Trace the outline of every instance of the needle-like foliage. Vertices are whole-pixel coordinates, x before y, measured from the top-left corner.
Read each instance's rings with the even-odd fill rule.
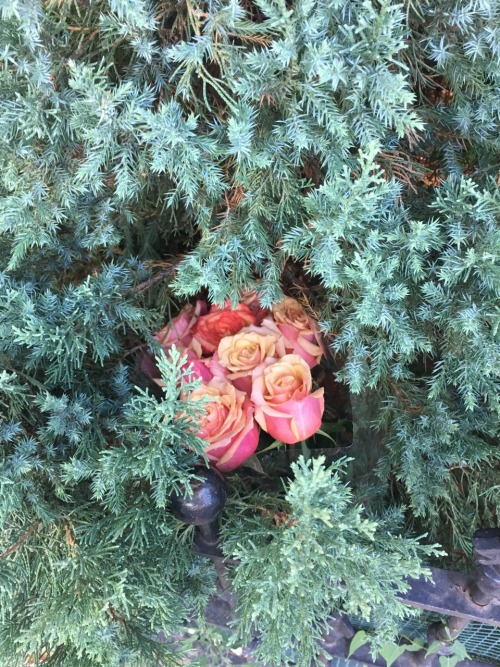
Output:
[[[1,0],[0,17],[0,662],[7,665],[42,664],[70,667],[176,664],[174,644],[158,641],[160,628],[172,637],[187,616],[201,609],[214,586],[210,568],[193,554],[190,531],[171,516],[168,498],[188,485],[204,445],[191,431],[200,409],[179,401],[180,358],[158,359],[165,386],[159,399],[148,390],[133,360],[184,301],[202,292],[211,302],[238,301],[243,290],[255,289],[268,307],[287,293],[299,298],[320,323],[337,375],[362,405],[375,395],[381,407],[373,417],[373,439],[357,443],[353,489],[366,508],[353,503],[336,470],[317,461],[295,467],[283,500],[280,480],[259,506],[243,470],[238,501],[228,505],[224,537],[225,551],[241,560],[232,573],[240,596],[241,636],[262,633],[261,656],[269,665],[313,656],[328,613],[337,608],[371,616],[382,638],[389,635],[403,610],[388,593],[432,554],[403,532],[410,527],[467,554],[473,529],[499,521],[500,242],[500,0],[204,0]],[[291,517],[280,526],[269,515],[274,503]],[[358,471],[363,459],[375,461],[375,470]]]

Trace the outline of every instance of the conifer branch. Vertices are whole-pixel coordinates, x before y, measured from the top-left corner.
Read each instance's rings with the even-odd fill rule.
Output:
[[[157,359],[163,377],[161,400],[134,386],[128,355],[147,345],[169,298],[238,302],[242,293],[255,288],[266,308],[292,293],[318,321],[330,354],[319,374],[351,391],[356,465],[367,474],[365,460],[374,461],[375,473],[367,482],[351,477],[353,490],[379,512],[369,519],[331,468],[294,468],[285,500],[270,451],[262,460],[271,467],[258,493],[243,467],[234,475],[224,528],[224,543],[241,601],[240,634],[262,633],[263,662],[274,666],[297,654],[308,667],[326,611],[339,607],[370,616],[365,602],[374,599],[379,633],[393,634],[404,609],[391,605],[393,585],[430,554],[404,532],[409,525],[423,525],[434,539],[468,554],[472,530],[498,517],[499,368],[500,346],[498,339],[500,107],[498,7],[489,2],[406,2],[229,0],[207,3],[136,0],[9,0],[0,16],[0,402],[0,524],[31,527],[2,554],[0,664],[20,664],[27,654],[48,652],[54,664],[150,664],[173,664],[167,643],[154,642],[152,626],[172,636],[193,609],[202,610],[214,587],[211,571],[197,559],[168,510],[170,494],[185,487],[205,448],[178,417],[181,372],[172,357]],[[39,528],[32,521],[34,507],[41,527],[62,516],[53,532],[23,559],[18,551]],[[376,422],[381,449],[373,447],[372,423]],[[278,466],[294,462],[290,446]],[[343,580],[342,590],[324,584]]]

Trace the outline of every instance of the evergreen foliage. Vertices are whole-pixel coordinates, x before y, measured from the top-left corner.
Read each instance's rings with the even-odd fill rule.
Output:
[[[352,493],[338,475],[346,461],[340,461],[326,468],[324,456],[307,462],[302,457],[292,468],[294,479],[288,486],[281,512],[277,512],[276,500],[257,493],[250,505],[240,512],[235,511],[224,528],[227,554],[238,559],[233,581],[235,591],[239,594],[240,630],[243,640],[249,642],[253,629],[260,634],[259,656],[273,664],[283,664],[292,657],[299,667],[308,667],[319,650],[319,642],[332,610],[341,608],[350,614],[373,618],[377,632],[377,640],[392,639],[397,622],[408,615],[408,609],[397,598],[397,593],[407,591],[409,586],[403,577],[423,574],[420,558],[436,554],[435,548],[392,533],[403,517],[393,511],[375,521],[363,516],[363,508],[352,504]]]
[[[388,589],[403,586],[402,576],[418,574],[435,551],[405,533],[410,528],[467,553],[473,528],[497,523],[499,510],[500,240],[500,4],[498,0],[292,0],[216,0],[176,3],[165,0],[4,0],[0,1],[0,663],[20,666],[30,661],[67,667],[176,664],[174,645],[157,641],[158,628],[172,636],[188,615],[200,612],[215,586],[210,565],[194,556],[190,531],[171,516],[167,498],[187,485],[203,445],[188,429],[196,408],[178,400],[181,359],[159,357],[165,391],[161,402],[145,389],[131,359],[184,300],[205,291],[212,302],[238,301],[243,290],[254,288],[267,306],[288,292],[301,297],[318,319],[338,367],[336,377],[354,393],[375,390],[385,405],[378,419],[383,441],[375,478],[353,480],[355,497],[371,487],[370,517],[338,479],[340,470],[317,459],[295,465],[285,487],[257,495],[243,472],[234,476],[223,528],[225,553],[238,560],[231,573],[239,598],[241,638],[262,634],[261,657],[273,666],[295,659],[302,665],[318,651],[317,639],[330,611],[339,609],[371,616],[382,640],[394,632],[403,610]],[[276,524],[272,512],[286,512],[286,522]]]

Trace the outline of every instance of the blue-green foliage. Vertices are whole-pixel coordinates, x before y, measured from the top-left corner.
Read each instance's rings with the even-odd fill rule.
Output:
[[[429,570],[422,570],[420,558],[438,553],[435,547],[421,545],[418,540],[393,534],[402,517],[396,512],[376,520],[363,516],[363,508],[353,504],[351,492],[340,476],[346,461],[340,461],[326,468],[324,456],[307,462],[302,458],[292,466],[294,480],[288,484],[280,513],[274,499],[260,494],[253,499],[258,512],[251,506],[248,512],[235,511],[224,531],[226,553],[241,561],[233,575],[233,586],[240,596],[239,611],[241,615],[240,632],[244,641],[249,641],[254,630],[262,635],[258,653],[262,659],[277,665],[293,663],[301,667],[309,667],[312,658],[320,652],[318,642],[332,612],[341,607],[349,614],[373,619],[378,633],[378,642],[392,638],[398,620],[408,616],[408,608],[397,599],[397,593],[409,590],[405,576],[429,576]],[[387,578],[388,568],[392,574]]]
[[[154,641],[157,627],[173,633],[190,609],[201,607],[212,584],[168,510],[168,496],[186,483],[203,447],[188,426],[197,413],[178,401],[179,359],[159,360],[166,388],[161,403],[143,389],[130,361],[180,299],[206,290],[211,301],[238,300],[242,290],[254,287],[267,306],[286,293],[303,294],[321,324],[327,342],[343,363],[337,375],[354,393],[373,388],[385,399],[383,451],[377,470],[379,499],[390,490],[423,530],[467,550],[474,526],[494,522],[499,509],[498,484],[499,391],[500,197],[498,190],[500,118],[500,5],[498,0],[431,0],[399,3],[392,0],[212,0],[195,4],[150,0],[4,0],[0,5],[0,561],[0,661],[14,665],[49,652],[55,665],[154,665],[173,661],[171,646]],[[346,556],[345,569],[327,559],[311,573],[296,574],[305,637],[284,637],[297,618],[278,590],[276,607],[261,579],[260,564],[283,569],[296,544],[296,526],[267,528],[249,496],[241,524],[233,517],[225,533],[227,552],[243,560],[234,582],[240,588],[243,636],[256,627],[263,633],[263,657],[277,665],[286,645],[311,656],[325,614],[335,608],[357,609],[354,582],[347,597],[325,589],[326,579],[353,581],[360,566]],[[393,551],[416,554],[415,543],[398,537],[382,558],[376,537],[362,541],[358,529],[365,521],[330,472],[307,466],[294,470],[301,480],[316,472],[342,504],[342,518],[354,531],[341,537],[347,552],[360,546],[398,578]],[[308,494],[291,497],[293,482],[285,504],[312,535],[303,546],[312,553],[336,538],[326,523],[309,515]],[[382,631],[389,634],[390,609],[377,606],[381,591],[377,574],[363,591]],[[253,520],[274,541],[248,545],[248,526]]]

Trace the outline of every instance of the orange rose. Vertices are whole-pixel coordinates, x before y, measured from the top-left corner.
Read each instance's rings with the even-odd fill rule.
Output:
[[[242,328],[255,322],[255,316],[247,305],[240,303],[233,311],[229,303],[222,308],[213,305],[208,314],[199,317],[193,330],[193,340],[200,344],[204,354],[211,354],[216,351],[220,341],[223,337],[233,335],[240,331]]]
[[[317,365],[320,361],[323,352],[320,341],[320,336],[315,321],[309,317],[301,305],[297,300],[288,297],[273,306],[272,311],[274,320],[279,330],[283,335],[285,339],[285,346],[288,352],[292,352],[299,355],[311,368]]]

